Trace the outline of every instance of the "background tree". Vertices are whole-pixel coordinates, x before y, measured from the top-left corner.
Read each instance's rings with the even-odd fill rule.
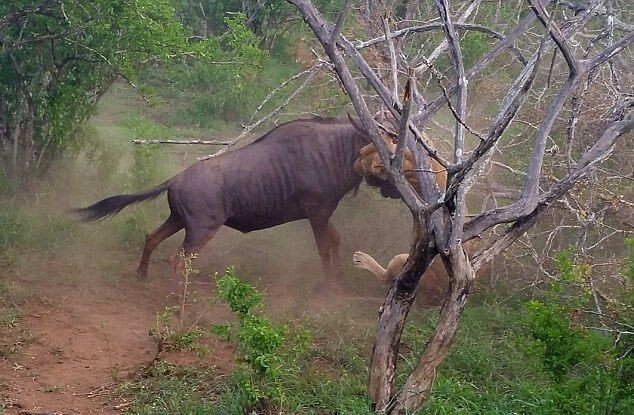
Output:
[[[621,58],[634,38],[626,10],[607,0],[580,4],[534,1],[499,7],[479,24],[467,24],[469,16],[477,16],[482,1],[461,2],[435,1],[436,17],[427,16],[417,2],[407,2],[406,17],[417,16],[425,24],[414,26],[409,20],[392,29],[394,19],[404,15],[392,4],[365,3],[361,15],[383,16],[382,33],[372,40],[352,42],[342,32],[349,7],[345,0],[334,24],[328,23],[309,0],[288,0],[296,6],[323,47],[333,68],[350,98],[364,128],[379,153],[389,181],[397,188],[414,219],[414,236],[410,256],[400,276],[396,278],[380,311],[371,364],[369,393],[379,412],[410,413],[422,405],[429,395],[437,368],[448,352],[474,280],[475,272],[509,247],[585,177],[612,154],[618,139],[633,130],[631,76],[626,70],[628,58]],[[395,369],[401,334],[421,276],[436,255],[440,256],[450,277],[450,292],[440,313],[436,328],[414,370],[401,390],[394,390]],[[466,204],[470,189],[487,181],[490,166],[497,164],[518,176],[503,203],[476,209]],[[479,74],[490,74],[493,66],[503,64],[512,76],[496,92],[497,112],[476,118],[480,101],[468,97]],[[392,132],[398,142],[394,154],[388,150],[370,108],[368,95],[378,97],[400,126]],[[514,145],[522,151],[516,167],[497,161],[505,143],[521,136],[513,131],[529,116],[531,130],[523,141]],[[452,136],[444,152],[442,144],[432,143],[424,129],[442,115],[454,118]],[[415,155],[420,190],[418,194],[403,175],[403,154],[406,148]],[[496,40],[489,43],[478,42],[481,50],[465,49],[464,31],[489,34]],[[449,173],[447,189],[437,188],[427,155],[435,160]],[[386,44],[379,65],[367,61],[359,50],[379,43]],[[487,18],[495,17],[505,13],[506,29],[503,35],[489,26]],[[581,111],[589,96],[600,96],[608,106]],[[564,166],[545,162],[562,146],[568,157]],[[463,244],[477,238],[482,240],[476,253],[468,257]],[[364,91],[347,63],[351,61],[371,89]],[[509,49],[520,65],[510,66],[501,53]],[[428,37],[441,43],[428,54],[425,48]],[[585,126],[583,145],[579,145],[579,125]],[[554,138],[565,125],[563,140]],[[600,121],[592,128],[588,128],[596,116]],[[442,38],[427,33],[435,31],[443,34]]]
[[[0,53],[0,154],[5,175],[18,176],[21,172],[45,170],[51,160],[68,150],[79,148],[79,132],[93,111],[95,105],[116,79],[123,79],[139,92],[135,82],[141,72],[162,63],[179,62],[194,58],[213,61],[220,57],[229,57],[233,64],[233,72],[238,76],[244,68],[257,63],[261,53],[254,42],[252,33],[245,28],[243,15],[236,15],[226,21],[229,28],[222,38],[210,36],[203,39],[191,37],[188,28],[182,25],[176,17],[174,8],[169,0],[128,2],[124,0],[85,1],[77,0],[9,0],[0,4]]]

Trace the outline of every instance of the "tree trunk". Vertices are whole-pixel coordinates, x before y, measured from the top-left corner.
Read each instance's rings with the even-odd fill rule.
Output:
[[[428,268],[437,253],[435,245],[425,228],[427,223],[415,221],[414,228],[415,239],[413,243],[409,258],[404,267],[401,275],[394,280],[385,302],[379,311],[379,317],[370,365],[369,388],[370,397],[377,411],[384,411],[388,406],[392,397],[395,371],[401,337],[405,321],[414,299],[419,280]]]
[[[459,322],[475,277],[475,273],[464,251],[460,246],[460,251],[453,255],[450,261],[445,261],[450,280],[450,291],[441,311],[440,316],[433,335],[420,358],[414,371],[408,379],[402,390],[396,396],[391,414],[409,414],[420,408],[429,398],[434,380],[439,366],[445,358],[449,351],[457,331]]]

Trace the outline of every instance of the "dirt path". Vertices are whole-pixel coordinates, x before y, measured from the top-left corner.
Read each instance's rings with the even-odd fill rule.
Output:
[[[0,362],[0,377],[4,391],[3,397],[10,405],[7,414],[117,414],[123,411],[117,407],[125,406],[125,399],[116,393],[116,387],[136,373],[153,359],[157,349],[155,341],[148,335],[148,330],[154,325],[156,312],[162,310],[165,303],[159,293],[166,287],[126,280],[114,286],[51,286],[37,285],[29,287],[36,293],[36,297],[20,305],[25,315],[15,330],[0,341],[4,350],[14,350],[10,353],[3,353]],[[231,351],[219,343],[214,352],[205,357],[209,365],[226,366],[231,359]]]

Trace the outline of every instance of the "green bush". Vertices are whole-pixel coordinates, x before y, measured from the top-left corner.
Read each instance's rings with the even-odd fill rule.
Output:
[[[532,342],[530,351],[538,357],[549,379],[550,403],[544,413],[561,414],[625,413],[626,408],[634,406],[634,389],[627,374],[631,375],[632,360],[623,344],[615,344],[615,338],[608,332],[587,327],[600,324],[595,317],[585,317],[581,312],[590,300],[590,294],[583,283],[592,267],[581,264],[574,264],[572,250],[560,252],[556,259],[559,278],[550,283],[548,289],[542,298],[529,301],[527,305],[526,322]]]
[[[217,279],[218,296],[236,315],[236,323],[214,326],[213,331],[222,338],[236,345],[236,365],[232,380],[218,402],[218,413],[244,413],[248,410],[254,410],[258,413],[337,414],[371,415],[370,404],[366,394],[367,357],[363,351],[367,340],[366,336],[354,337],[344,319],[329,322],[325,331],[324,322],[314,319],[307,319],[301,323],[294,322],[292,331],[287,325],[274,323],[260,311],[262,296],[254,287],[239,280],[232,267]],[[334,329],[344,336],[339,343],[334,344],[332,337]],[[320,368],[318,363],[325,360],[333,362],[331,369]]]
[[[245,410],[250,407],[264,404],[280,406],[287,398],[282,379],[297,376],[297,359],[311,340],[306,330],[299,330],[293,338],[289,338],[289,330],[287,326],[273,323],[258,311],[261,301],[261,295],[250,285],[239,280],[236,275],[234,268],[228,268],[225,274],[216,278],[219,298],[235,313],[236,322],[225,325],[214,325],[213,331],[227,341],[233,340],[236,344],[236,368],[233,379],[233,391],[224,398],[231,396],[232,406],[237,405]]]

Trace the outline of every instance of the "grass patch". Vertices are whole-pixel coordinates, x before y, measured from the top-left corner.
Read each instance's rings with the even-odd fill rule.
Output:
[[[149,376],[142,380],[124,385],[121,390],[124,395],[133,396],[135,404],[127,410],[125,414],[134,415],[204,415],[217,413],[215,404],[218,382],[225,379],[212,370],[195,367],[180,367],[163,362],[155,366]]]
[[[22,209],[12,208],[6,208],[0,212],[0,266],[7,268],[15,267],[25,252],[34,250],[54,254],[58,248],[66,244],[76,226],[69,217],[45,216],[22,211]]]
[[[485,414],[540,413],[535,409],[543,406],[543,394],[537,392],[548,386],[547,380],[541,370],[537,359],[526,354],[526,334],[519,318],[522,304],[502,304],[490,302],[471,305],[465,310],[460,328],[453,347],[441,368],[430,400],[420,414]],[[433,320],[429,319],[419,329],[410,325],[404,337],[407,341],[411,342],[413,351],[421,350],[432,329]],[[403,369],[408,374],[417,360],[417,353],[411,351]],[[399,379],[403,383],[405,377],[403,373]]]

